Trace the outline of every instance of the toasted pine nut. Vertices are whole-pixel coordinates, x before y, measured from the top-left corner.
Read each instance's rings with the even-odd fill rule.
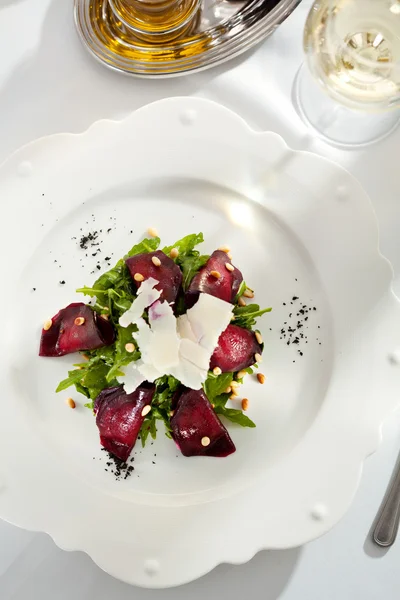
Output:
[[[102,314],[101,317],[102,318],[107,321],[109,320],[109,315],[105,314]]]
[[[210,441],[211,441],[209,437],[206,436],[201,439],[201,443],[203,447],[207,447],[210,443]]]
[[[145,416],[151,411],[151,407],[150,405],[147,405],[142,409],[141,416],[145,417],[143,416]]]
[[[219,247],[218,250],[222,251],[226,253],[230,252],[230,247],[226,245],[223,245]]]
[[[134,276],[134,280],[138,282],[140,282],[144,281],[144,277],[143,275],[139,273],[135,273]]]
[[[210,275],[215,278],[218,279],[222,276],[221,275],[218,271],[214,270],[210,272]]]
[[[258,353],[256,353],[254,357],[256,362],[257,363],[263,362],[262,361],[262,356]]]
[[[225,262],[225,266],[228,271],[233,272],[235,268],[234,267],[232,264],[227,262],[226,264]]]
[[[172,410],[169,412],[170,417],[173,417],[175,412],[176,411]]]
[[[43,330],[48,331],[52,326],[52,321],[53,320],[49,319],[45,321],[43,325]]]
[[[227,255],[230,260],[232,260],[232,253],[230,252],[228,252]]]
[[[161,266],[161,261],[158,257],[154,256],[153,255],[152,260],[151,258],[153,264],[158,267]]]
[[[221,375],[222,371],[218,366],[213,369],[213,374],[217,376],[220,375]]]
[[[239,297],[238,300],[238,305],[242,307],[246,306],[246,303],[244,299],[242,298],[244,297]]]
[[[173,259],[177,258],[179,256],[179,252],[177,248],[172,248],[170,252],[170,257]]]
[[[158,233],[156,229],[152,227],[149,227],[147,230],[148,235],[152,237],[157,237],[158,235]]]
[[[240,379],[244,378],[247,374],[247,371],[246,370],[242,370],[237,373],[237,378]]]
[[[83,317],[78,317],[74,320],[74,324],[78,326],[80,326],[84,324],[85,322],[85,318]]]
[[[234,390],[238,389],[240,387],[240,383],[239,382],[234,380],[234,381],[231,382],[231,388]]]
[[[238,398],[239,394],[234,390],[232,390],[232,393],[229,399],[232,400],[236,400]]]
[[[66,402],[69,407],[73,409],[77,406],[76,405],[75,401],[71,398],[67,398]]]
[[[89,361],[87,360],[89,360],[89,356],[88,355],[83,353],[82,356],[84,359],[85,360]]]
[[[135,345],[132,343],[126,343],[125,346],[125,350],[129,353],[133,353],[135,350]]]
[[[264,384],[265,380],[265,375],[261,373],[258,373],[257,376],[257,378],[260,384]]]
[[[254,292],[252,290],[248,289],[246,289],[243,294],[245,297],[250,298],[254,298]]]
[[[231,386],[229,386],[225,389],[224,393],[228,394],[231,393],[232,389]]]
[[[256,339],[259,344],[263,344],[263,340],[262,336],[260,332],[256,331],[255,334]]]
[[[249,404],[249,400],[246,398],[245,397],[242,401],[241,406],[242,406],[242,410],[244,411],[248,410]]]

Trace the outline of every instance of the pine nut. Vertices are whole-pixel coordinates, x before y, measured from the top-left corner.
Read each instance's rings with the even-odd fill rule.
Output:
[[[76,403],[75,402],[72,398],[68,398],[66,401],[68,406],[73,409],[76,407]]]
[[[151,410],[151,406],[150,405],[146,405],[142,410],[141,415],[143,417],[147,415]]]
[[[158,237],[158,233],[156,229],[152,227],[149,227],[147,230],[148,235],[151,237]]]
[[[265,375],[261,373],[258,373],[257,376],[257,378],[260,384],[264,384],[265,380]]]
[[[153,255],[152,260],[151,258],[153,264],[158,267],[161,266],[161,261],[158,257],[154,256]]]
[[[143,275],[139,273],[135,273],[134,275],[134,279],[136,282],[140,282],[144,281],[144,277]]]
[[[48,331],[52,326],[52,321],[53,320],[49,319],[45,321],[43,325],[43,330]]]

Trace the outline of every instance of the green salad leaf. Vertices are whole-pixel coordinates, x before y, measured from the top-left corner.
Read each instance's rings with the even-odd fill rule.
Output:
[[[249,304],[245,306],[235,306],[233,312],[235,318],[233,322],[237,325],[247,329],[253,330],[256,325],[256,320],[261,316],[266,313],[271,312],[272,308],[259,309],[261,307],[257,304]]]
[[[217,377],[210,371],[208,377],[203,387],[205,394],[213,405],[216,413],[221,415],[233,422],[244,427],[255,427],[254,422],[245,415],[240,409],[227,408],[226,404],[230,397],[230,393],[226,393],[225,391],[231,384],[234,377],[234,373],[223,373]]]
[[[101,275],[95,282],[92,287],[85,287],[75,290],[79,293],[96,298],[95,304],[92,306],[96,311],[110,315],[116,321],[131,305],[135,297],[132,280],[124,259],[120,259],[113,268]],[[157,237],[155,238],[149,238],[133,246],[125,257],[131,257],[138,254],[155,251],[159,246],[161,240]]]
[[[155,440],[157,430],[156,425],[157,420],[164,422],[167,437],[171,437],[170,416],[172,408],[172,402],[174,394],[179,388],[181,384],[177,379],[169,375],[165,375],[155,381],[156,389],[152,403],[152,410],[143,422],[140,432],[140,437],[142,445],[144,448],[149,435]]]
[[[207,261],[209,259],[209,255],[201,255],[199,251],[194,249],[196,246],[204,241],[203,233],[197,234],[190,234],[179,240],[172,245],[162,249],[168,256],[172,248],[178,248],[179,254],[175,261],[181,269],[182,273],[182,285],[184,292],[187,290],[194,276]]]
[[[215,412],[220,415],[223,416],[232,422],[239,425],[243,427],[248,427],[252,428],[256,427],[255,423],[240,410],[238,409],[227,408],[226,406],[215,406]]]

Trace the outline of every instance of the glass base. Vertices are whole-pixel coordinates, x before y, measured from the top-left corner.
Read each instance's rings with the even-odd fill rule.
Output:
[[[400,123],[400,110],[393,110],[382,113],[371,113],[350,109],[331,98],[315,80],[304,63],[296,75],[293,91],[293,98],[296,110],[305,123],[320,137],[331,144],[344,147],[356,147],[363,146],[380,141],[392,133]]]

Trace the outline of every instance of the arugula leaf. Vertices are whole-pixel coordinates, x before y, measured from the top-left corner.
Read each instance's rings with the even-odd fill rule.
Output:
[[[173,247],[179,249],[179,254],[175,261],[181,269],[182,273],[182,283],[183,289],[185,292],[188,288],[192,279],[202,266],[207,262],[209,255],[200,255],[199,251],[195,250],[196,246],[204,241],[203,233],[190,234],[179,240],[172,245],[164,248],[162,251],[168,255]]]
[[[152,402],[152,409],[148,416],[143,423],[140,431],[140,435],[142,446],[144,447],[150,434],[154,440],[157,432],[156,422],[158,420],[164,423],[166,430],[166,434],[169,438],[171,429],[170,424],[170,413],[172,406],[172,400],[175,393],[179,388],[181,384],[177,379],[169,375],[165,375],[155,380],[156,390]]]
[[[233,310],[234,318],[234,324],[242,327],[248,329],[252,330],[256,323],[256,319],[262,315],[266,313],[271,312],[272,308],[260,309],[260,306],[257,304],[250,304],[242,307],[240,306],[235,306]]]
[[[75,290],[79,293],[97,298],[93,308],[100,313],[108,313],[116,322],[122,313],[128,310],[135,297],[133,289],[132,280],[124,259],[120,259],[113,268],[101,275],[95,282],[92,287],[85,287]],[[129,257],[142,253],[156,251],[160,243],[160,238],[148,238],[133,246],[126,256]]]
[[[248,427],[252,428],[256,427],[255,423],[240,410],[228,408],[224,406],[216,406],[214,411],[218,414],[223,416],[228,419],[232,422],[237,424],[243,427]]]
[[[81,368],[69,371],[68,372],[68,377],[60,382],[56,389],[56,393],[63,391],[76,383],[81,381],[84,375],[85,370]]]
[[[247,286],[246,282],[243,280],[240,285],[235,301],[244,294],[245,290],[248,289]]]
[[[200,255],[196,250],[191,254],[177,259],[177,263],[178,263],[182,271],[182,286],[185,292],[188,288],[193,278],[200,269],[200,268],[206,264],[209,258],[209,255]]]
[[[162,251],[166,254],[169,255],[172,249],[173,248],[177,248],[179,252],[179,255],[183,254],[187,254],[191,253],[198,244],[204,242],[204,238],[203,233],[199,232],[201,233],[195,234],[189,234],[176,242],[173,245],[165,247]]]
[[[134,341],[133,335],[137,330],[136,325],[129,325],[128,327],[124,328],[118,325],[116,328],[117,335],[115,345],[114,343],[115,351],[112,368],[108,372],[106,377],[107,381],[113,380],[118,374],[123,366],[125,366],[139,359],[141,355],[140,351],[136,349],[133,353],[128,353],[125,347],[127,343],[133,343]]]
[[[227,397],[225,401],[229,398],[229,394],[224,394],[225,390],[229,387],[232,382],[233,378],[233,373],[229,372],[227,373],[223,373],[217,376],[210,372],[209,371],[208,377],[203,386],[204,391],[207,397],[212,404],[215,404],[219,396],[223,395]]]
[[[153,252],[157,250],[160,244],[160,237],[155,237],[153,238],[147,238],[143,240],[137,244],[133,246],[129,252],[127,253],[126,257],[130,257],[134,256],[138,254],[147,253]]]
[[[82,386],[84,386],[87,390],[90,398],[94,400],[102,390],[110,386],[111,382],[106,379],[106,376],[109,371],[109,368],[104,362],[100,361],[88,368],[85,374],[81,381]]]

